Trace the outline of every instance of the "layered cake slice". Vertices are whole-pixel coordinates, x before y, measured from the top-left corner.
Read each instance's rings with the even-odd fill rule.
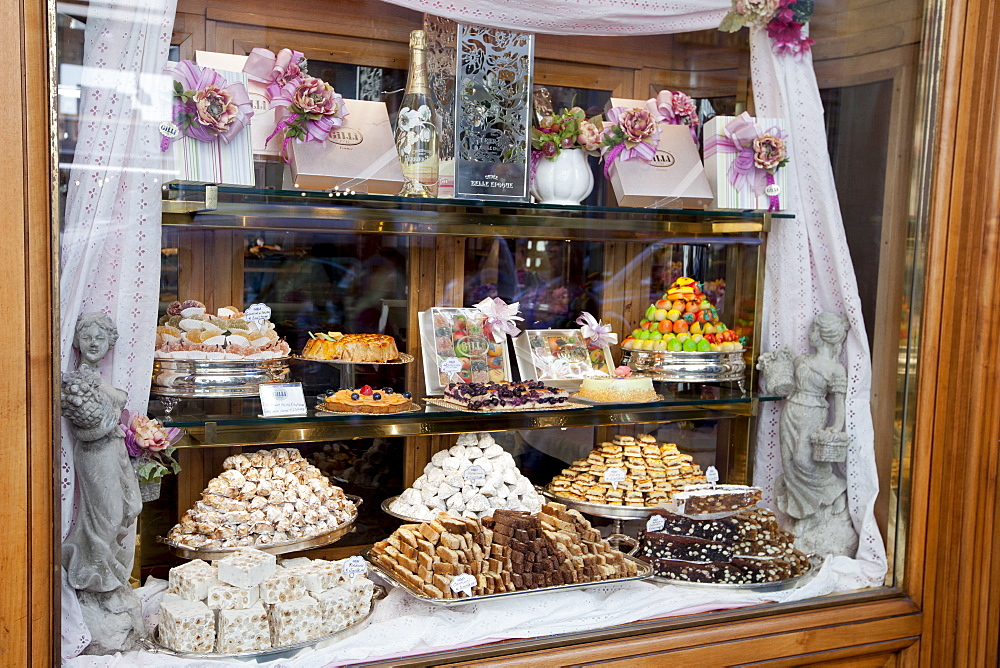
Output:
[[[688,485],[673,496],[679,513],[690,515],[701,515],[737,511],[754,507],[761,499],[762,492],[759,488],[742,485],[712,485],[707,483],[703,484]]]

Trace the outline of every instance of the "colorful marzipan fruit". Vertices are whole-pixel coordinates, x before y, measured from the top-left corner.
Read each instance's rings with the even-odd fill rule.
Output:
[[[689,277],[681,277],[673,282],[662,298],[649,305],[641,322],[622,343],[622,348],[636,351],[705,352],[729,352],[742,350],[744,343],[734,330],[730,329],[720,320],[716,308],[702,291],[698,283]]]

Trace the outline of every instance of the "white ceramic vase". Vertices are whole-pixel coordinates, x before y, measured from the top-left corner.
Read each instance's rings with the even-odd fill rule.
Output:
[[[560,205],[577,205],[591,193],[594,183],[593,175],[587,160],[587,155],[581,148],[562,149],[554,159],[541,158],[538,162],[534,178],[531,183],[530,191],[537,203]]]

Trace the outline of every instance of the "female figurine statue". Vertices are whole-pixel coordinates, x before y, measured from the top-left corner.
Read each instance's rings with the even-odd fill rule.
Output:
[[[79,507],[73,525],[62,546],[62,557],[69,583],[77,592],[86,622],[93,638],[88,654],[128,649],[143,630],[138,599],[132,591],[129,581],[134,558],[136,521],[142,505],[137,478],[129,459],[119,423],[127,397],[125,392],[104,382],[98,370],[98,365],[118,339],[117,329],[109,317],[101,312],[80,314],[75,330],[74,345],[81,355],[78,369],[62,376],[62,409],[75,440],[74,457]]]
[[[758,361],[766,391],[787,398],[780,417],[779,432],[782,472],[775,481],[776,506],[789,517],[798,548],[808,553],[854,556],[859,541],[847,506],[847,481],[837,462],[845,461],[850,438],[845,432],[845,400],[847,388],[846,368],[838,361],[849,326],[845,316],[824,312],[815,318],[809,332],[809,342],[816,351],[793,358],[786,349],[761,354]],[[827,398],[832,395],[832,417]]]

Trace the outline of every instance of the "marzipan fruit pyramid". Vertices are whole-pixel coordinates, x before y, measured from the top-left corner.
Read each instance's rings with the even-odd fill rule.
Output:
[[[687,277],[681,277],[675,280],[661,299],[649,305],[638,327],[632,331],[622,344],[622,348],[636,351],[707,352],[729,352],[742,350],[744,342],[721,321],[715,307],[701,290],[697,282]]]

